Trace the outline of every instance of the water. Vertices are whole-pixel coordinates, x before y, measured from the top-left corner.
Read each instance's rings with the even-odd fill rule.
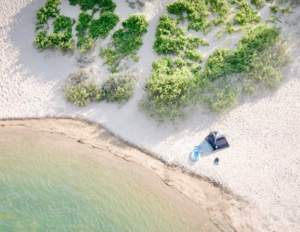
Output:
[[[171,188],[164,185],[160,179],[148,171],[132,163],[127,162],[104,151],[80,144],[61,135],[42,133],[36,133],[24,130],[7,130],[0,128],[0,232],[29,231],[57,231],[61,232],[68,231],[103,231],[108,232],[139,231],[144,232],[163,231],[219,231],[209,219],[209,216],[196,205]]]

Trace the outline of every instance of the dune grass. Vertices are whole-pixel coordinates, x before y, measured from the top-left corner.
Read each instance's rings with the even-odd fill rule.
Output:
[[[114,32],[112,36],[112,41],[107,48],[100,48],[100,56],[105,59],[105,64],[108,64],[112,73],[118,72],[119,67],[122,60],[125,59],[131,58],[137,62],[137,51],[139,50],[143,43],[142,39],[143,35],[147,32],[148,23],[144,15],[134,14],[127,19],[122,22],[122,28]]]
[[[115,102],[119,104],[123,104],[129,100],[133,94],[133,91],[136,84],[136,76],[133,72],[126,75],[121,75],[116,73],[108,77],[104,82],[102,86],[97,85],[95,79],[92,78],[90,74],[83,69],[78,71],[74,73],[69,76],[67,84],[63,88],[65,96],[67,100],[75,105],[80,106],[84,106],[92,102],[97,102],[105,100],[109,102]]]
[[[107,37],[110,31],[115,27],[119,20],[118,16],[113,13],[116,6],[117,5],[110,0],[69,0],[70,4],[73,5],[79,4],[83,11],[79,16],[78,21],[75,28],[77,32],[78,41],[77,46],[79,52],[84,53],[94,48],[96,39],[99,38],[103,39]],[[34,43],[39,50],[41,50],[52,48],[56,48],[65,52],[74,49],[74,41],[72,33],[72,27],[75,23],[75,19],[61,15],[57,6],[61,3],[60,0],[47,0],[46,5],[37,11],[36,31],[38,31]],[[51,18],[56,18],[53,24],[54,28],[54,32],[48,35],[48,20]],[[99,19],[93,19],[94,13],[100,10],[101,14]],[[88,10],[92,10],[92,16],[84,11]]]
[[[96,9],[100,9],[101,13],[106,12],[112,12],[115,10],[116,6],[116,4],[111,0],[69,0],[70,5],[75,5],[79,4],[82,11],[84,11]]]
[[[211,110],[217,112],[221,112],[235,105],[240,94],[255,94],[258,88],[274,88],[279,85],[282,76],[282,72],[288,61],[288,55],[286,49],[280,41],[280,29],[264,25],[260,25],[251,30],[240,40],[236,49],[231,50],[221,49],[217,49],[209,56],[202,72],[192,61],[198,59],[197,53],[186,51],[186,56],[173,59],[167,56],[157,61],[153,62],[151,75],[145,86],[146,94],[144,98],[140,103],[140,107],[148,114],[155,117],[159,121],[170,120],[174,121],[178,118],[184,118],[190,111],[192,107],[203,103]],[[236,74],[241,78],[238,79],[226,78]],[[157,29],[161,29],[159,25]]]

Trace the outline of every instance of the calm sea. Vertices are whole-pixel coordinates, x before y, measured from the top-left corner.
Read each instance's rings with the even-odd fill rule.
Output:
[[[32,132],[22,129],[10,130],[0,129],[0,232],[29,231],[74,232],[78,231],[129,232],[170,232],[180,231],[184,232],[219,231],[209,219],[210,217],[195,204],[173,189],[167,186],[155,175],[135,164],[126,161],[104,151],[80,144],[61,135],[56,135],[48,133]]]

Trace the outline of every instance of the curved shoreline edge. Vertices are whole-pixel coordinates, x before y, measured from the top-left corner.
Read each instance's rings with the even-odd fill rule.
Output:
[[[82,117],[51,117],[31,118],[14,118],[0,119],[0,127],[23,129],[48,133],[61,134],[82,144],[86,144],[98,149],[105,150],[118,157],[123,159],[128,162],[132,162],[150,171],[158,176],[163,182],[188,198],[194,202],[211,215],[211,220],[222,232],[237,231],[263,231],[263,224],[259,216],[259,212],[247,202],[237,196],[219,183],[207,177],[199,175],[190,171],[183,167],[168,163],[156,154],[129,142],[109,130],[100,124],[86,119]]]

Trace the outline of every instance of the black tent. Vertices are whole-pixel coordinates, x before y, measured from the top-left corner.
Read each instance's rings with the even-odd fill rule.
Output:
[[[211,145],[214,150],[216,150],[229,147],[229,144],[226,139],[224,135],[217,131],[212,131],[206,138],[206,139],[210,145]]]

